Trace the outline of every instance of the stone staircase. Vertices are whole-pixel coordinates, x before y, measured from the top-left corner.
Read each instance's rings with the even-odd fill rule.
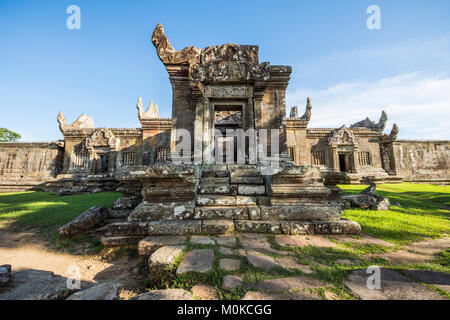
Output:
[[[279,172],[272,176],[263,176],[259,167],[255,165],[234,165],[206,165],[202,166],[186,165],[182,167],[169,165],[133,168],[122,180],[132,181],[131,176],[141,181],[143,201],[128,215],[127,221],[112,223],[102,228],[102,242],[106,245],[113,245],[135,243],[146,236],[209,234],[222,234],[234,231],[282,234],[352,234],[361,232],[358,224],[341,218],[342,208],[330,198],[331,190],[324,186],[322,177],[318,169],[291,165],[280,168]]]

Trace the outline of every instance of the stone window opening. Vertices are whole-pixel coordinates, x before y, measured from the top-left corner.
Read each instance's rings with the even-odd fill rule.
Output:
[[[311,153],[312,161],[312,165],[325,165],[325,155],[324,151],[312,151]]]
[[[119,155],[121,156],[120,161],[120,165],[123,166],[130,166],[136,164],[136,152],[128,151],[127,152],[123,152]]]
[[[358,152],[358,159],[359,165],[364,166],[370,166],[372,165],[372,161],[370,152]]]

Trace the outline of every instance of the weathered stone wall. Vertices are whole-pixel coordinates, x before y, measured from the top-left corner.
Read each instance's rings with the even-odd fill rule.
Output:
[[[35,143],[29,142],[16,142],[12,143],[0,143],[0,192],[11,192],[28,190],[33,189],[40,189],[45,182],[52,180],[59,174],[62,168],[63,153],[62,142],[39,142]]]
[[[450,171],[449,167],[450,157],[450,141],[423,141],[399,140],[393,143],[396,171],[397,175],[403,176],[403,181],[423,182],[446,183],[450,183]]]

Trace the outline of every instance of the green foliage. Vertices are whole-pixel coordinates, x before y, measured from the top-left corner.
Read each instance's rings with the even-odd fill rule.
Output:
[[[19,140],[21,137],[21,135],[5,128],[0,128],[0,142],[10,142]]]

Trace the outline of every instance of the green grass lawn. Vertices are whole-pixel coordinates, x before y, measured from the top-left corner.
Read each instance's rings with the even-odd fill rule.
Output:
[[[391,203],[391,210],[387,211],[359,210],[345,210],[344,215],[345,218],[356,221],[361,225],[363,232],[395,244],[402,245],[428,237],[437,238],[450,234],[450,211],[448,207],[450,204],[450,186],[442,186],[421,184],[405,183],[399,184],[378,184],[376,193],[382,196],[389,198]],[[361,191],[367,186],[359,185],[339,185],[347,193],[356,193]],[[401,206],[395,206],[392,204],[398,204]]]
[[[116,192],[108,192],[93,194],[87,194],[68,196],[59,196],[52,193],[38,192],[25,192],[19,193],[0,194],[0,228],[4,228],[8,226],[15,226],[29,228],[40,227],[38,228],[58,227],[67,223],[91,207],[96,206],[100,206],[111,207],[114,201],[121,197],[121,194]]]

